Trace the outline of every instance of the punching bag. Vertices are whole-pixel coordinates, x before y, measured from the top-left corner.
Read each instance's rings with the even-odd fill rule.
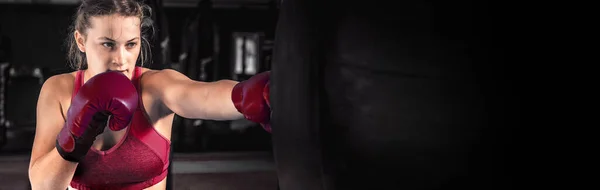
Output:
[[[6,122],[7,124],[6,115],[6,95],[7,93],[6,88],[8,80],[9,75],[8,70],[9,72],[10,64],[11,48],[10,39],[2,34],[2,27],[0,24],[0,151],[7,142],[7,129]]]
[[[6,115],[6,100],[7,90],[6,88],[9,76],[9,72],[10,64],[7,62],[0,62],[0,150],[6,145],[7,141],[7,130],[8,126],[5,125],[8,124],[8,123]]]
[[[170,64],[170,42],[167,18],[165,14],[163,0],[147,0],[146,3],[152,10],[151,17],[154,23],[154,31],[153,38],[154,39],[150,40],[151,45],[152,59],[152,64],[146,66],[152,69],[162,69],[167,68],[168,64]]]
[[[205,81],[211,81],[215,80],[215,74],[212,69],[215,65],[213,24],[214,24],[212,16],[212,0],[202,0],[197,3],[194,13],[186,22],[183,29],[182,52],[183,55],[181,60],[183,72],[190,78],[194,80]]]
[[[510,99],[510,81],[505,78],[505,63],[500,62],[500,49],[493,49],[491,43],[493,27],[486,11],[486,5],[473,2],[444,2],[406,1],[394,2],[283,0],[276,33],[272,70],[271,93],[274,156],[281,190],[359,189],[507,189],[512,185],[506,169],[505,153],[511,138],[508,132],[513,118],[509,110],[513,105]]]

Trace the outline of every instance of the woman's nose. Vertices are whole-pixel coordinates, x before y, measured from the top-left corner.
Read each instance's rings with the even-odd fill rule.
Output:
[[[126,58],[127,50],[125,48],[121,48],[115,52],[113,57],[113,61],[114,66],[118,67],[122,67],[123,66],[127,63]]]

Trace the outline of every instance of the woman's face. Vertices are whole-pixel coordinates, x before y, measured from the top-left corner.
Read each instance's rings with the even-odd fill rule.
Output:
[[[141,38],[140,19],[137,17],[126,17],[115,14],[111,15],[90,17],[90,22],[91,26],[87,30],[85,35],[76,30],[75,35],[79,49],[85,53],[87,59],[88,71],[91,76],[104,72],[108,70],[123,72],[127,77],[131,78],[137,60],[140,53],[141,43]]]

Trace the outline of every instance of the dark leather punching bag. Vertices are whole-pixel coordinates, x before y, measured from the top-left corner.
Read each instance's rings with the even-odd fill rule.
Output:
[[[510,81],[505,74],[507,65],[501,61],[501,50],[491,44],[494,30],[485,4],[476,2],[376,1],[349,1],[283,0],[276,33],[272,68],[271,95],[274,155],[281,190],[360,189],[509,189],[511,184],[505,155],[511,138],[508,128],[513,127],[515,117],[510,110],[515,108],[511,98]]]
[[[319,68],[322,61],[322,48],[320,48],[320,36],[321,18],[316,18],[317,13],[324,10],[318,6],[318,1],[309,0],[305,1],[294,1],[286,0],[282,2],[275,33],[275,39],[273,53],[271,80],[271,87],[272,125],[276,127],[272,133],[273,150],[280,190],[319,190],[323,189],[324,178],[321,152],[320,133],[320,124],[319,101],[321,92]]]
[[[6,145],[7,141],[7,132],[8,126],[5,125],[8,124],[8,123],[6,115],[6,104],[7,88],[7,84],[9,77],[9,72],[10,64],[7,62],[0,62],[0,150]]]
[[[213,26],[214,22],[212,16],[212,9],[213,5],[211,0],[200,0],[196,6],[193,14],[186,22],[183,29],[182,49],[183,59],[181,60],[183,72],[192,79],[202,81],[211,81],[215,80],[215,74],[212,69],[215,65],[214,46],[213,48],[214,42]]]
[[[7,129],[6,122],[7,124],[6,117],[6,96],[7,92],[6,90],[7,82],[9,77],[9,73],[8,71],[10,67],[11,46],[9,38],[2,34],[2,27],[0,24],[0,150],[7,142]]]
[[[145,0],[146,4],[151,7],[152,11],[152,15],[151,17],[154,23],[154,32],[153,39],[150,41],[152,48],[151,50],[153,63],[145,66],[154,69],[162,69],[167,68],[171,61],[170,54],[170,42],[167,18],[165,14],[163,0]]]

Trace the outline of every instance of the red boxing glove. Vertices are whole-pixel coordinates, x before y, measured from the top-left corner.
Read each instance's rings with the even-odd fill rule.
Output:
[[[269,92],[270,70],[256,75],[245,81],[243,81],[235,85],[232,91],[232,100],[237,110],[244,115],[245,118],[254,122],[260,123],[266,131],[271,132],[270,121],[271,108],[270,107]]]
[[[104,73],[99,74],[91,78],[82,86],[74,97],[67,113],[67,121],[57,137],[56,143],[56,147],[61,156],[66,160],[74,162],[79,162],[87,153],[94,141],[97,135],[103,132],[110,115],[109,128],[115,132],[128,126],[138,105],[138,94],[136,89],[132,82],[122,73],[109,71]]]

